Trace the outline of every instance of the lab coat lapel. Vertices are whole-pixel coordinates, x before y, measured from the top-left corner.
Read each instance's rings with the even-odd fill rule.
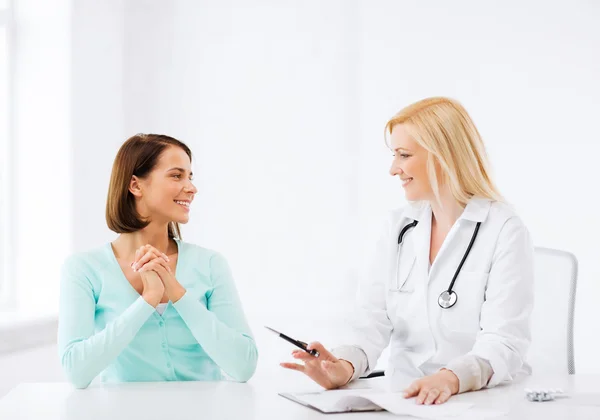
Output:
[[[413,234],[413,241],[412,241],[416,258],[416,262],[415,269],[418,270],[418,274],[420,278],[428,278],[429,274],[429,255],[431,231],[431,207],[427,205],[423,207],[423,208],[419,216],[419,224],[415,227],[415,231]]]
[[[472,233],[477,222],[485,222],[491,206],[491,200],[477,197],[473,197],[467,204],[463,212],[445,239],[438,253],[429,273],[429,280],[438,270],[442,263],[441,259],[447,258],[451,249],[462,249],[464,244],[465,252]],[[463,254],[456,254],[455,266],[458,267]],[[431,216],[430,219],[429,233],[428,240],[431,234]],[[452,247],[452,242],[457,240],[458,236],[459,242]],[[429,258],[429,245],[428,250],[427,258]]]

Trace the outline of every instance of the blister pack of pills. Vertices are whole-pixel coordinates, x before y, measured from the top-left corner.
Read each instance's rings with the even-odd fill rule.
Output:
[[[539,402],[552,401],[559,397],[566,396],[562,389],[541,389],[535,388],[537,389],[530,389],[528,388],[524,390],[527,398],[530,401],[535,402]]]

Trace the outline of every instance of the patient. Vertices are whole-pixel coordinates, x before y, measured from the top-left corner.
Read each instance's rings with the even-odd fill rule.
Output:
[[[78,388],[86,388],[99,374],[101,382],[216,380],[222,379],[222,372],[237,381],[248,381],[255,372],[258,357],[256,345],[246,320],[229,267],[224,257],[213,251],[182,241],[179,224],[188,222],[190,208],[197,190],[192,182],[191,151],[185,144],[167,135],[139,134],[130,138],[121,146],[113,165],[106,208],[106,220],[109,228],[120,235],[115,240],[91,251],[74,255],[67,259],[62,269],[58,339],[60,361],[69,380]]]

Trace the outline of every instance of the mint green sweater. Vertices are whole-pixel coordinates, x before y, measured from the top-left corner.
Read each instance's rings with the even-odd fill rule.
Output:
[[[126,278],[115,257],[110,243],[96,250],[71,256],[62,267],[58,337],[58,348],[61,364],[69,380],[78,388],[86,388],[98,374],[102,382],[149,381],[220,380],[223,372],[234,380],[243,382],[249,380],[255,371],[258,354],[252,334],[246,320],[228,264],[221,255],[207,249],[177,240],[179,251],[175,277],[188,292],[176,303],[169,302],[162,316],[138,294]]]

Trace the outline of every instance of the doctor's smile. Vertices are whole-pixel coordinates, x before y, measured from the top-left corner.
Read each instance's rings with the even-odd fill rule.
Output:
[[[392,212],[384,223],[368,277],[362,280],[357,294],[356,319],[345,344],[329,350],[317,341],[307,347],[319,351],[318,358],[298,350],[292,356],[303,363],[282,363],[282,367],[302,372],[327,389],[338,388],[360,377],[371,374],[384,348],[390,347],[389,363],[385,374],[403,389],[406,398],[414,397],[417,404],[442,404],[455,394],[494,386],[532,372],[525,359],[530,340],[529,320],[533,303],[533,246],[527,229],[516,213],[505,201],[492,180],[484,144],[475,125],[462,105],[453,99],[434,97],[417,102],[401,110],[385,124],[386,144],[394,155],[388,172],[400,180],[408,205]]]

